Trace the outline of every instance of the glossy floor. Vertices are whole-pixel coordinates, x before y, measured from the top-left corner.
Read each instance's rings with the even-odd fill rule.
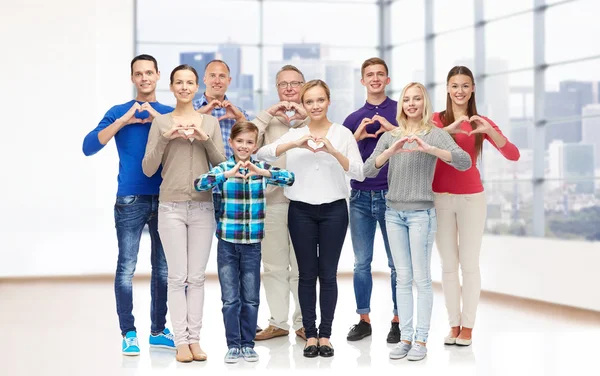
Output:
[[[539,375],[600,374],[600,364],[597,360],[600,353],[600,313],[576,310],[497,295],[484,295],[480,305],[473,345],[469,347],[443,346],[442,341],[447,332],[445,308],[440,287],[436,286],[428,355],[423,361],[389,360],[388,354],[390,347],[385,341],[391,317],[391,303],[388,280],[382,276],[375,279],[372,306],[373,335],[359,342],[347,342],[345,338],[349,327],[357,322],[351,277],[342,277],[339,281],[339,297],[331,340],[335,350],[335,357],[307,359],[302,356],[303,341],[292,335],[256,343],[256,350],[260,356],[259,362],[228,365],[222,361],[226,351],[218,280],[207,280],[204,324],[201,343],[209,358],[206,362],[183,364],[175,362],[173,350],[148,350],[149,313],[149,284],[147,279],[139,278],[134,286],[136,323],[141,346],[141,356],[125,357],[120,354],[120,338],[114,304],[112,282],[108,280],[84,280],[0,282],[0,325],[5,336],[0,343],[0,375],[90,375],[205,374],[215,375],[221,372],[242,372],[246,374],[337,374],[341,371],[353,374],[365,374],[375,370],[403,375]],[[262,304],[259,316],[259,326],[267,326],[268,306]],[[263,290],[261,300],[265,302]]]

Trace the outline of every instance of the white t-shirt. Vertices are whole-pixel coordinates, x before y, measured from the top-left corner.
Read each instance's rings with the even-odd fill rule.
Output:
[[[284,194],[289,199],[315,205],[334,202],[340,199],[346,199],[349,195],[349,189],[348,178],[360,181],[364,180],[363,167],[363,162],[354,136],[350,130],[340,124],[332,123],[326,137],[331,143],[333,147],[349,159],[349,170],[345,171],[337,160],[330,154],[326,152],[315,152],[302,148],[294,148],[286,152],[286,169],[295,174],[295,183],[290,187],[284,187]],[[257,159],[272,162],[276,160],[276,150],[278,145],[294,141],[310,133],[308,126],[291,129],[279,139],[272,143],[261,148],[257,154]]]

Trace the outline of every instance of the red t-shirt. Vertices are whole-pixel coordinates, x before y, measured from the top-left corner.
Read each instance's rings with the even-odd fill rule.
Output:
[[[481,181],[480,173],[476,166],[475,143],[475,135],[468,136],[462,133],[454,134],[456,143],[471,156],[472,162],[472,167],[465,171],[459,171],[450,165],[438,159],[432,185],[432,190],[437,193],[468,194],[480,193],[484,190]],[[487,134],[484,134],[484,139],[490,142],[506,159],[515,161],[519,159],[520,155],[518,148],[507,140],[505,145],[500,149]],[[435,112],[432,121],[440,128],[444,127],[439,113]],[[501,135],[503,135],[497,125],[488,118],[480,115]],[[461,129],[468,131],[472,130],[470,123],[465,121],[461,123]]]

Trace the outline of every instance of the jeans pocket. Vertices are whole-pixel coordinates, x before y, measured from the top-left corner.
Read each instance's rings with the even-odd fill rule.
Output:
[[[115,204],[117,206],[126,206],[134,204],[137,201],[138,197],[137,195],[127,195],[125,196],[117,196]]]
[[[158,209],[161,212],[172,212],[175,208],[176,203],[175,202],[171,202],[163,203],[159,202]]]
[[[353,189],[352,191],[351,189],[351,194],[349,199],[350,201],[351,202],[358,198],[360,194],[360,191],[358,190]]]

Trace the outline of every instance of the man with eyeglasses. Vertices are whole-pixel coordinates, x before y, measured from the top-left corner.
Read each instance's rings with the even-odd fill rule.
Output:
[[[295,331],[296,335],[306,340],[298,296],[298,267],[292,244],[289,235],[287,222],[289,201],[284,195],[281,187],[269,186],[266,193],[267,203],[265,222],[265,236],[262,242],[263,278],[263,283],[270,312],[269,325],[257,334],[255,340],[265,340],[288,335],[290,326],[288,322],[290,295],[290,291],[294,297],[295,308],[292,318],[292,327]],[[276,75],[276,87],[280,102],[261,112],[257,116],[252,122],[258,127],[260,132],[257,149],[278,139],[290,129],[307,125],[309,120],[306,112],[300,102],[300,92],[305,81],[302,72],[293,65],[284,65]],[[284,155],[272,164],[278,167],[285,168],[286,163]]]

